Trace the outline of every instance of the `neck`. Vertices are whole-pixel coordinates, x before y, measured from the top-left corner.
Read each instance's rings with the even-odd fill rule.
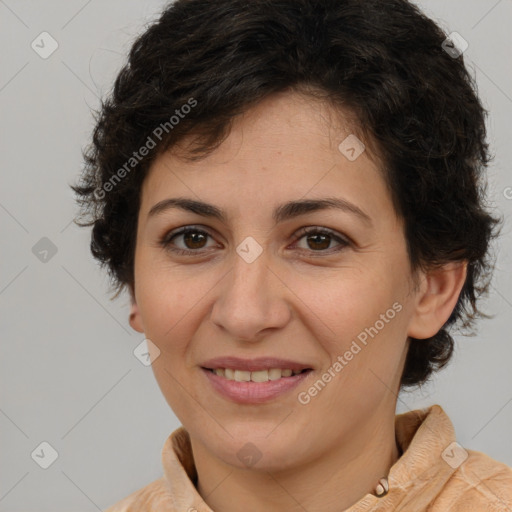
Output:
[[[358,427],[352,435],[343,437],[336,448],[319,455],[314,461],[309,461],[302,466],[273,471],[234,468],[215,457],[204,446],[191,440],[198,477],[197,490],[204,500],[212,510],[223,512],[239,512],[241,503],[245,510],[256,512],[272,510],[286,510],[292,512],[304,512],[304,510],[321,510],[327,512],[339,512],[350,507],[366,495],[374,492],[380,478],[387,476],[391,467],[399,458],[399,452],[395,441],[394,414],[384,419],[378,414],[364,425]]]

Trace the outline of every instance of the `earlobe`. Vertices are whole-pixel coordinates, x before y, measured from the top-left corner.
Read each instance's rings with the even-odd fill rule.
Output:
[[[136,332],[144,333],[144,330],[140,313],[138,307],[137,303],[132,299],[131,312],[130,310],[129,321],[130,325]]]
[[[426,274],[424,285],[418,295],[414,314],[409,325],[408,336],[417,339],[425,339],[434,336],[443,326],[449,318],[456,305],[467,276],[467,261],[448,263],[440,268],[433,269]]]

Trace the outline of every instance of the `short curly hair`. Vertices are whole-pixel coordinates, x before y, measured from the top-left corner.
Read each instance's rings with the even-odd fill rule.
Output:
[[[233,119],[272,94],[294,90],[325,101],[343,113],[351,112],[365,141],[377,149],[396,213],[403,219],[410,262],[413,269],[430,268],[454,261],[467,261],[467,278],[449,320],[435,336],[421,341],[411,338],[400,387],[420,385],[446,364],[453,354],[454,340],[447,330],[456,323],[468,329],[478,316],[487,317],[476,305],[479,297],[488,293],[493,266],[489,256],[491,239],[498,235],[499,220],[486,211],[484,171],[491,159],[486,138],[485,111],[477,95],[475,82],[466,69],[463,56],[446,50],[447,34],[408,0],[178,0],[166,7],[159,18],[136,39],[109,95],[96,112],[92,141],[83,152],[85,163],[80,183],[73,186],[81,211],[79,226],[92,226],[91,252],[107,269],[117,296],[124,287],[134,288],[134,255],[141,186],[155,156],[173,147],[189,133],[195,136],[188,158],[196,160],[216,149],[228,135]]]

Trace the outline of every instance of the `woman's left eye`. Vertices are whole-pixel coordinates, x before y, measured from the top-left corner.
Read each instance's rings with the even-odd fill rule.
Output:
[[[329,253],[334,252],[338,252],[350,245],[350,241],[344,237],[324,228],[314,227],[306,227],[299,231],[297,241],[305,237],[307,245],[311,245],[311,240],[316,248],[322,250],[314,250],[311,252],[326,252],[325,250],[330,244],[332,240],[338,242],[339,247],[333,250],[329,251]]]
[[[181,255],[190,255],[199,253],[204,248],[208,237],[213,238],[208,232],[194,227],[186,227],[176,232],[172,232],[165,235],[160,244],[166,249]],[[311,249],[303,248],[300,250],[309,250],[309,252],[317,252],[326,253],[333,240],[338,242],[339,247],[328,252],[338,252],[350,245],[351,241],[331,231],[324,228],[314,227],[307,227],[301,229],[295,236],[295,244],[304,238]],[[182,237],[185,248],[175,247],[173,240]]]

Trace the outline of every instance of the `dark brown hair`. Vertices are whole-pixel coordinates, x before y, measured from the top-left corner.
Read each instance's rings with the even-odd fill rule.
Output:
[[[477,95],[475,84],[464,64],[463,56],[450,55],[442,46],[448,35],[408,0],[177,0],[136,40],[110,94],[97,113],[92,143],[84,151],[85,166],[80,183],[73,187],[82,210],[80,226],[93,226],[91,248],[93,255],[108,268],[111,282],[118,292],[134,283],[134,254],[141,187],[149,166],[158,154],[171,148],[187,134],[198,135],[189,157],[197,159],[218,147],[228,134],[232,119],[273,93],[297,90],[354,114],[366,141],[378,150],[395,209],[403,219],[412,269],[429,268],[453,261],[468,261],[467,278],[452,316],[435,336],[425,340],[411,339],[401,383],[402,387],[424,383],[432,372],[444,366],[453,354],[454,341],[447,330],[456,323],[467,329],[478,316],[486,316],[476,307],[479,296],[488,292],[492,269],[488,248],[500,221],[486,212],[484,172],[490,158],[486,141],[485,112]],[[152,147],[142,155],[141,147]]]

